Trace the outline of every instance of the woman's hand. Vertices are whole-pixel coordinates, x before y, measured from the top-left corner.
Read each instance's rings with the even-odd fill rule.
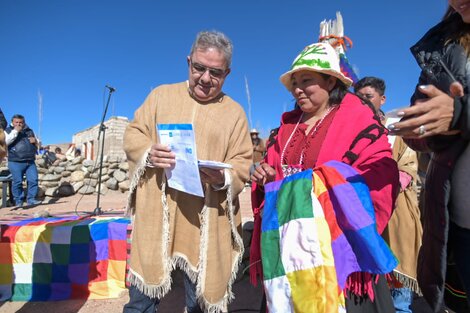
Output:
[[[275,180],[276,174],[275,170],[269,165],[266,163],[262,163],[258,166],[257,166],[255,170],[251,176],[251,181],[254,182],[259,185],[264,185]]]
[[[168,168],[172,167],[176,163],[175,156],[175,155],[168,146],[160,144],[159,145],[158,143],[151,146],[150,151],[148,157],[148,162],[151,166],[155,167],[164,168]]]
[[[460,131],[449,131],[454,111],[454,96],[463,97],[463,86],[457,82],[453,82],[450,88],[450,96],[432,85],[419,86],[420,91],[429,97],[426,99],[417,100],[413,106],[402,110],[399,115],[407,119],[390,125],[389,128],[391,134],[413,139],[429,137],[435,135],[453,135]]]

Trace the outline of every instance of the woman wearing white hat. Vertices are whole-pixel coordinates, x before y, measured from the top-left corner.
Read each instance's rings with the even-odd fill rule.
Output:
[[[334,160],[348,164],[362,176],[370,190],[370,195],[374,207],[377,230],[380,234],[384,229],[391,215],[399,184],[397,165],[393,159],[385,130],[370,103],[366,104],[359,98],[347,90],[353,81],[341,72],[338,57],[334,49],[328,43],[316,43],[308,46],[297,56],[288,72],[282,75],[280,79],[283,84],[292,94],[296,101],[296,109],[282,115],[280,127],[273,144],[268,143],[268,151],[263,163],[256,169],[251,178],[253,183],[252,203],[255,216],[255,230],[253,234],[251,253],[251,278],[261,274],[259,227],[264,203],[264,185],[270,182],[277,181],[303,170],[318,167],[326,162]],[[345,305],[347,312],[394,312],[393,303],[384,277],[356,271],[348,277],[346,288],[340,291],[347,296]],[[272,312],[275,300],[267,293],[268,309]],[[303,312],[310,312],[313,308],[304,308]],[[327,308],[328,313],[333,308]]]

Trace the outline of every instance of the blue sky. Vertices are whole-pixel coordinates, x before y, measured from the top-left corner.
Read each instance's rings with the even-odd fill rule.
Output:
[[[225,83],[224,91],[240,103],[251,117],[253,127],[259,128],[265,137],[270,129],[278,126],[280,115],[293,106],[293,98],[279,82],[279,76],[286,71],[297,54],[308,44],[317,41],[320,21],[334,18],[338,10],[344,18],[345,34],[353,40],[354,47],[346,52],[350,62],[357,70],[358,77],[373,75],[384,78],[387,84],[387,100],[384,110],[408,105],[420,71],[408,50],[429,28],[440,20],[447,6],[446,0],[381,1],[363,0],[296,1],[274,0],[229,1],[85,0],[0,0],[0,106],[8,120],[16,113],[24,114],[28,125],[48,144],[71,142],[73,134],[100,122],[106,98],[105,85],[109,84],[117,89],[112,98],[107,116],[125,116],[131,119],[135,110],[143,101],[151,89],[161,84],[186,80],[188,75],[186,59],[197,31],[216,29],[226,33],[234,43],[232,71]],[[39,125],[38,102],[38,90],[42,94],[43,118]],[[245,76],[248,80],[252,107],[249,114],[245,83]]]

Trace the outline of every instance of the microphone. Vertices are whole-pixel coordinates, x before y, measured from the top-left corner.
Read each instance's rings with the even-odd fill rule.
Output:
[[[111,93],[116,91],[116,89],[115,88],[108,85],[104,86],[109,89]]]

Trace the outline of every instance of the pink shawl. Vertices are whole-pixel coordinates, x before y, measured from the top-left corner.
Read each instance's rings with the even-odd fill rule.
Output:
[[[396,162],[393,160],[391,148],[387,138],[387,132],[371,109],[353,94],[347,94],[337,110],[318,155],[317,166],[331,160],[337,160],[350,165],[358,171],[365,180],[369,188],[375,211],[378,232],[382,233],[391,216],[399,185],[399,176]],[[250,276],[253,284],[257,284],[257,276],[262,277],[260,243],[261,213],[264,203],[264,195],[263,188],[252,184],[252,206],[255,220],[250,253]],[[283,114],[279,131],[274,144],[269,147],[264,161],[273,167],[277,171],[276,180],[282,179],[282,171],[280,163],[280,155],[285,143],[276,141],[289,136],[281,136],[283,130],[283,125],[291,121],[297,121],[301,110],[294,110]],[[354,273],[349,277],[347,289],[360,296],[367,294],[373,299],[372,287],[372,277],[366,273]]]

